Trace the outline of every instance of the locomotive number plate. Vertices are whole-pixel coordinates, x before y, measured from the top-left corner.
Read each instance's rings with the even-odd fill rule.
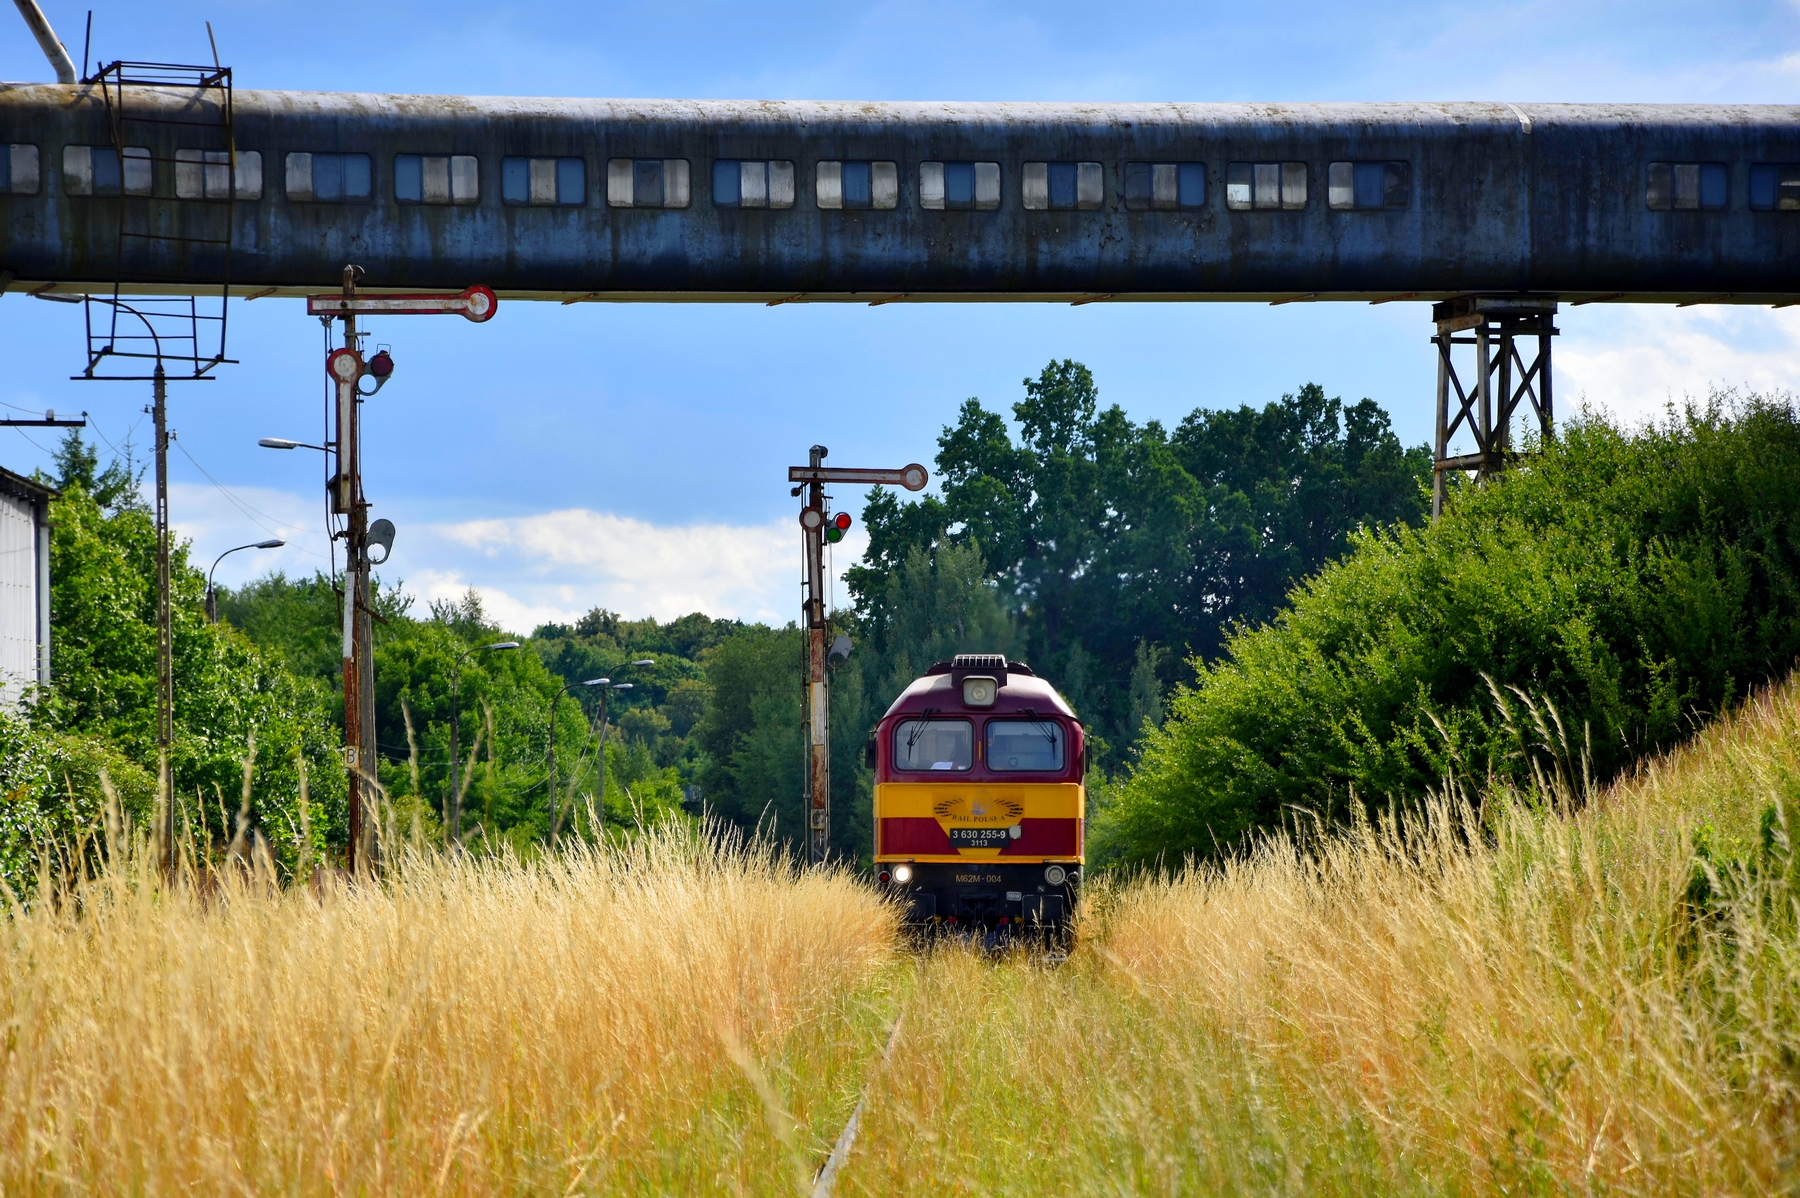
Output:
[[[951,828],[949,832],[952,847],[959,848],[990,849],[1003,848],[1009,839],[1008,830],[1004,827],[983,827],[979,828]]]

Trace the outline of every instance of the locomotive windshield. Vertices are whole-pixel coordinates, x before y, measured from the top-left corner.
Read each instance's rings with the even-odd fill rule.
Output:
[[[893,751],[894,769],[913,771],[961,771],[972,767],[972,725],[968,720],[952,719],[903,720],[895,729]]]
[[[989,768],[996,771],[1050,771],[1063,769],[1065,759],[1063,727],[1048,720],[990,720],[986,726],[986,760]]]

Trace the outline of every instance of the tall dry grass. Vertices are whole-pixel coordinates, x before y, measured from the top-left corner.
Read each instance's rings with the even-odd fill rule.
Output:
[[[406,852],[385,884],[282,891],[243,876],[215,890],[160,886],[137,855],[130,866],[13,914],[0,928],[5,983],[0,989],[0,1188],[7,1193],[556,1193],[599,1190],[648,1193],[750,1190],[811,1167],[854,1103],[861,1063],[883,1043],[884,971],[895,953],[895,915],[842,873],[797,874],[765,848],[717,843],[671,827],[614,850],[574,850],[553,863],[479,862]]]
[[[1558,809],[1574,796],[1489,795],[1483,821],[1453,795],[1412,820],[1386,820],[1306,845],[1272,837],[1243,859],[1096,895],[1081,950],[1059,971],[1019,960],[995,969],[966,953],[940,952],[905,1005],[903,1037],[879,1083],[844,1187],[858,1193],[1512,1193],[1774,1194],[1800,1186],[1800,973],[1792,863],[1784,848],[1787,812],[1800,792],[1800,693],[1790,683],[1569,815]],[[1715,862],[1697,869],[1696,842]]]
[[[840,1194],[1778,1194],[1800,1186],[1800,959],[1789,819],[1800,791],[1800,689],[1788,684],[1587,802],[1547,778],[1548,795],[1488,794],[1480,818],[1455,794],[1408,820],[1389,819],[1303,844],[1277,836],[1231,864],[1097,888],[1066,964],[1019,955],[996,961],[953,946],[905,952],[892,910],[844,873],[800,874],[766,851],[674,829],[540,863],[401,854],[382,883],[284,891],[244,874],[215,889],[161,886],[130,851],[101,878],[44,894],[0,923],[0,1188],[9,1193],[802,1193],[866,1086],[861,1132],[837,1182]]]

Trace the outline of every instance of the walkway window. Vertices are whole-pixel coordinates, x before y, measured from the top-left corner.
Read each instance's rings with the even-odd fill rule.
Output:
[[[1000,207],[1000,168],[997,162],[966,161],[962,162],[928,161],[920,165],[920,207],[931,210],[992,210]]]
[[[1022,204],[1026,210],[1095,210],[1102,207],[1104,198],[1103,174],[1102,165],[1097,162],[1028,162],[1022,163]]]
[[[1409,206],[1410,188],[1410,163],[1403,161],[1378,161],[1374,162],[1332,162],[1328,168],[1328,205],[1335,210],[1404,210]]]
[[[69,145],[64,148],[64,181],[67,194],[82,196],[152,195],[152,175],[150,151],[142,147],[126,147],[122,157],[116,148]]]
[[[1725,163],[1659,163],[1653,162],[1647,168],[1646,203],[1649,210],[1722,210],[1727,207],[1729,170]]]
[[[868,209],[891,210],[898,206],[898,165],[891,161],[849,161],[827,160],[816,164],[815,184],[816,202],[821,209]]]
[[[1227,170],[1226,198],[1227,208],[1235,210],[1297,210],[1306,208],[1308,198],[1308,166],[1301,162],[1265,163],[1230,163]]]
[[[689,162],[682,160],[613,158],[608,161],[607,178],[607,204],[622,208],[678,209],[689,207],[691,193]]]
[[[1172,210],[1203,207],[1206,199],[1206,172],[1204,163],[1166,163],[1126,162],[1124,170],[1124,201],[1128,210]]]
[[[12,195],[37,195],[40,185],[40,164],[38,146],[30,144],[0,144],[0,190]]]
[[[232,200],[232,153],[228,151],[178,149],[176,155],[176,194],[179,199]],[[262,159],[258,151],[236,151],[236,185],[235,198],[253,200],[261,199],[263,184]]]
[[[290,200],[326,202],[363,202],[372,198],[372,163],[369,155],[353,153],[318,153],[296,152],[285,155],[285,192]]]
[[[794,164],[789,161],[741,160],[715,160],[712,170],[712,197],[716,206],[725,207],[786,209],[794,206],[796,194]]]
[[[552,206],[580,206],[586,203],[585,161],[578,157],[505,157],[502,161],[502,202],[509,205]]]
[[[1750,208],[1761,211],[1800,211],[1800,163],[1784,164],[1753,164],[1750,169]]]
[[[394,198],[403,203],[474,205],[479,199],[478,161],[474,156],[437,156],[403,154],[394,157]]]

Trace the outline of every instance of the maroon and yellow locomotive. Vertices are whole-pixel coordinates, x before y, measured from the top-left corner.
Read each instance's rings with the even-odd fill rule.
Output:
[[[880,883],[908,897],[911,922],[999,934],[1019,928],[1061,929],[1070,914],[1083,867],[1085,746],[1081,724],[1064,698],[1026,666],[997,655],[959,655],[952,662],[935,664],[896,699],[870,737],[868,751],[874,771],[875,866]]]

